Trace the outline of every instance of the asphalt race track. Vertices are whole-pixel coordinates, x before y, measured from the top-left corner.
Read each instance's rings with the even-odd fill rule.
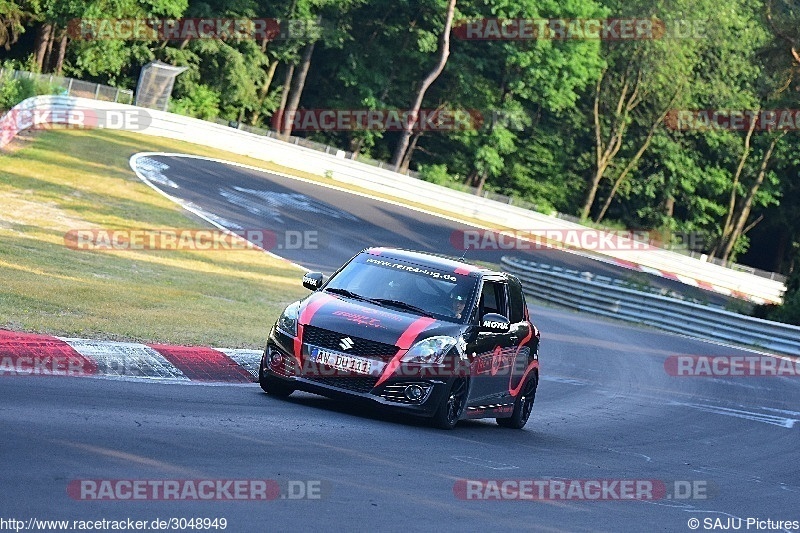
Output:
[[[668,376],[663,361],[671,354],[731,355],[742,352],[694,340],[546,308],[531,307],[543,333],[542,377],[531,421],[523,431],[501,429],[491,421],[461,422],[454,431],[435,430],[420,422],[349,407],[327,399],[299,393],[287,400],[268,397],[255,385],[204,386],[132,382],[92,378],[23,377],[3,378],[0,423],[3,481],[0,497],[7,516],[79,520],[129,518],[147,520],[194,516],[227,519],[229,531],[382,530],[493,531],[503,529],[558,531],[686,531],[689,518],[757,517],[775,519],[799,519],[800,471],[798,464],[798,379],[777,377],[716,379]],[[317,483],[320,499],[256,501],[79,501],[67,495],[67,486],[75,479],[257,479]],[[618,479],[704,482],[706,499],[638,501],[464,501],[453,491],[458,479],[510,480],[551,478],[571,480]]]
[[[474,227],[400,206],[269,173],[196,158],[155,156],[154,160],[169,167],[163,174],[179,188],[158,185],[167,193],[185,200],[245,229],[273,231],[277,239],[271,250],[279,255],[310,268],[330,273],[359,251],[370,246],[381,245],[441,253],[458,257],[463,254],[464,231],[475,231]],[[549,249],[531,250],[498,250],[490,241],[485,249],[467,251],[465,259],[498,263],[503,255],[511,255],[556,266],[625,279],[633,275],[638,279],[648,281],[652,286],[665,288],[722,305],[729,299],[722,295],[686,285],[676,281],[627,269],[560,250]],[[311,232],[316,247],[295,247],[303,232]],[[521,231],[534,230],[538,228],[515,228]]]
[[[689,531],[690,519],[707,520],[800,520],[800,447],[800,377],[677,377],[664,367],[671,356],[755,356],[750,352],[547,307],[531,306],[531,314],[542,333],[542,376],[532,417],[524,431],[501,429],[491,420],[462,422],[452,431],[434,430],[421,421],[372,412],[301,392],[284,401],[266,395],[255,385],[197,385],[92,378],[0,377],[0,460],[4,468],[0,490],[0,519],[123,520],[226,518],[228,531],[493,531],[514,529],[548,531]],[[171,176],[186,197],[209,211],[249,227],[265,227],[253,213],[238,211],[218,194],[219,185],[294,194],[299,191],[357,217],[340,237],[322,233],[335,230],[330,222],[316,227],[309,214],[277,209],[288,229],[319,229],[325,249],[279,253],[310,267],[329,271],[366,241],[436,250],[436,231],[448,233],[452,224],[395,207],[276,178],[266,182],[243,171],[170,158]],[[270,480],[283,492],[269,500],[93,501],[80,498],[73,489],[78,480],[254,480]],[[667,488],[671,496],[623,501],[611,494],[605,499],[568,499],[554,495],[541,501],[464,499],[463,480],[535,480],[545,482],[644,480]],[[295,499],[301,488],[315,497]],[[673,489],[677,486],[697,488],[685,493]]]

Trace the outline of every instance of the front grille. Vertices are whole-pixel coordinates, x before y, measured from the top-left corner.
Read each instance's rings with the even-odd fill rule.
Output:
[[[396,346],[351,336],[312,326],[305,326],[303,330],[303,343],[310,344],[322,348],[332,350],[343,353],[387,361],[396,355],[398,349]],[[346,337],[348,337],[352,340],[353,346],[345,351],[339,343]]]
[[[305,376],[308,380],[325,385],[339,388],[359,393],[368,393],[374,388],[378,378],[372,376],[344,377],[326,376],[328,377],[316,376]]]

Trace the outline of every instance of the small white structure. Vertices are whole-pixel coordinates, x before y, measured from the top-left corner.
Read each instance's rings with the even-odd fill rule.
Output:
[[[187,69],[187,67],[176,67],[160,61],[154,61],[144,66],[141,71],[137,86],[134,105],[163,111],[167,111],[168,105],[174,84],[175,78],[181,73]]]

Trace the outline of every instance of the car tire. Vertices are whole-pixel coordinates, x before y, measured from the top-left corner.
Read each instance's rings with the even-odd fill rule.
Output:
[[[458,422],[466,404],[468,388],[467,380],[463,378],[456,378],[451,385],[446,397],[442,400],[433,417],[433,425],[438,428],[450,430],[454,428]]]
[[[264,371],[264,360],[263,357],[259,369],[259,384],[264,392],[270,395],[284,398],[290,396],[296,389],[284,383],[277,378],[269,375]]]
[[[496,421],[499,426],[514,429],[522,429],[526,424],[532,411],[538,384],[538,379],[535,373],[530,375],[514,403],[514,408],[511,417],[505,418],[497,418]]]

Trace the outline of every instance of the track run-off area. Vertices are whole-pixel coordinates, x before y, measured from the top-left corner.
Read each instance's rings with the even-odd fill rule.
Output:
[[[772,359],[767,355],[530,303],[531,318],[542,332],[541,379],[531,420],[523,431],[502,429],[490,420],[461,422],[453,431],[434,430],[424,422],[298,392],[285,400],[270,397],[244,378],[240,383],[151,378],[31,376],[0,376],[0,452],[4,473],[0,497],[5,519],[120,520],[225,519],[229,531],[387,530],[493,531],[503,529],[550,531],[687,531],[715,524],[789,521],[776,530],[792,531],[791,522],[800,520],[800,465],[800,377],[789,375],[677,375],[670,363],[676,358],[729,357]],[[288,177],[198,158],[150,155],[140,177],[205,219],[233,231],[248,229],[269,231],[274,237],[268,250],[306,268],[329,273],[366,246],[396,246],[459,256],[450,237],[465,224],[393,203]],[[561,251],[539,250],[518,253],[532,260],[610,275],[621,275],[617,267]],[[507,250],[467,252],[467,260],[495,262]]]

